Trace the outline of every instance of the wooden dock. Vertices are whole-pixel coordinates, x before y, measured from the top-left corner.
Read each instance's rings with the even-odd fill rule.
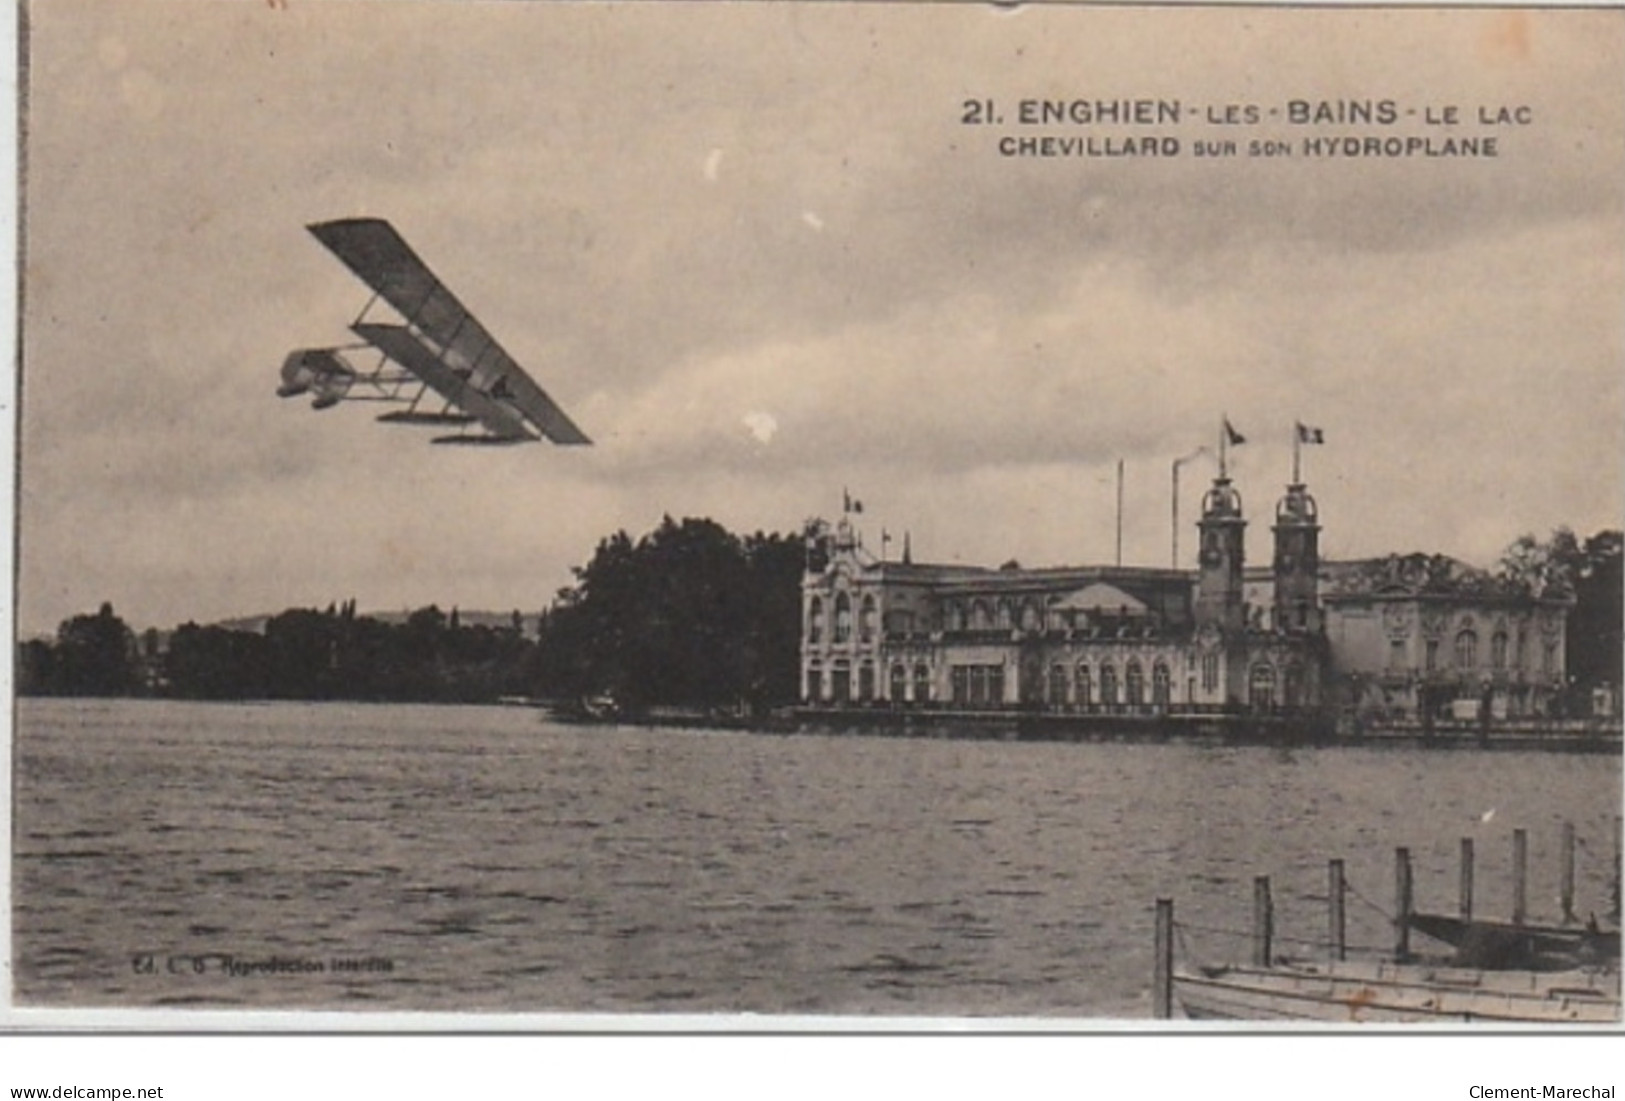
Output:
[[[1351,960],[1345,934],[1345,897],[1349,891],[1342,859],[1328,862],[1326,960],[1277,956],[1271,883],[1267,876],[1255,877],[1250,961],[1176,964],[1174,949],[1178,935],[1172,898],[1156,900],[1152,1014],[1159,1019],[1175,1018],[1271,1021],[1366,1022],[1485,1022],[1608,1026],[1621,1020],[1619,901],[1621,821],[1614,819],[1612,909],[1602,923],[1592,914],[1582,923],[1575,912],[1573,824],[1563,826],[1560,924],[1540,924],[1527,921],[1527,833],[1513,831],[1513,920],[1491,921],[1473,917],[1474,856],[1472,839],[1463,839],[1458,916],[1417,913],[1414,904],[1410,850],[1395,849],[1393,949],[1385,958]],[[1436,938],[1453,952],[1428,957],[1413,951],[1412,931]]]

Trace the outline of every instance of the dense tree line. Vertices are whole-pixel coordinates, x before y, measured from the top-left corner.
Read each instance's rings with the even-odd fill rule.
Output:
[[[517,612],[512,627],[465,626],[433,606],[414,611],[399,625],[355,614],[353,601],[326,610],[290,609],[268,620],[262,632],[188,623],[174,629],[164,650],[152,631],[138,640],[106,603],[96,616],[78,616],[63,623],[54,642],[33,639],[21,648],[18,690],[24,694],[69,695],[156,695],[194,699],[329,699],[475,702],[526,693],[535,678],[535,644],[523,637]]]
[[[533,674],[534,645],[523,637],[516,612],[513,627],[463,626],[434,605],[413,611],[401,625],[355,615],[353,601],[340,609],[287,611],[267,621],[263,634],[187,624],[174,632],[165,661],[168,694],[188,698],[335,699],[477,702],[526,693]]]
[[[666,519],[636,541],[623,530],[605,538],[539,621],[537,640],[526,638],[517,614],[506,627],[468,626],[431,605],[394,624],[356,614],[353,601],[324,610],[290,609],[268,620],[262,633],[188,623],[174,630],[164,650],[151,630],[138,639],[109,606],[63,621],[54,640],[32,640],[19,647],[18,688],[21,693],[93,696],[156,694],[203,699],[338,699],[475,702],[520,695],[573,701],[607,695],[626,711],[657,705],[756,710],[794,702],[797,696],[801,582],[816,521],[799,533],[737,536],[709,519]],[[1499,567],[1502,578],[1536,594],[1572,595],[1575,604],[1568,620],[1567,672],[1580,709],[1593,686],[1617,683],[1625,661],[1622,634],[1624,535],[1612,529],[1581,540],[1565,527],[1544,541],[1526,534],[1508,547]]]
[[[1527,534],[1513,542],[1502,557],[1501,573],[1538,594],[1572,595],[1574,605],[1568,619],[1566,638],[1566,672],[1576,698],[1569,702],[1583,711],[1592,688],[1605,684],[1618,688],[1625,663],[1625,555],[1625,534],[1618,530],[1603,530],[1582,541],[1568,527],[1560,527],[1546,541]]]
[[[158,695],[197,699],[330,699],[479,702],[506,696],[534,696],[567,700],[610,694],[626,710],[651,705],[760,708],[795,701],[798,683],[800,583],[806,555],[802,534],[736,536],[709,519],[667,519],[635,542],[624,530],[606,539],[540,620],[537,641],[524,636],[517,611],[509,627],[467,626],[433,606],[414,611],[400,624],[357,615],[353,601],[324,610],[291,609],[269,619],[261,632],[187,623],[173,630],[164,649],[153,630],[138,639],[109,606],[63,622],[54,641],[33,640],[20,647],[17,684],[24,695]]]
[[[16,683],[21,694],[56,694],[82,696],[117,696],[131,694],[139,689],[135,637],[123,620],[116,615],[110,603],[103,603],[96,614],[75,616],[61,623],[54,641],[30,640],[20,648]]]
[[[740,538],[711,520],[688,518],[678,522],[667,516],[657,529],[634,542],[624,530],[601,541],[590,563],[575,570],[576,584],[562,591],[542,623],[538,665],[541,694],[566,698],[608,694],[624,709],[660,704],[712,708],[760,708],[793,702],[797,698],[800,625],[800,581],[807,561],[803,535],[756,534]]]

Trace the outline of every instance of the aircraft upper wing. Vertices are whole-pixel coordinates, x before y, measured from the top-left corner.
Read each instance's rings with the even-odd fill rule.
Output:
[[[407,320],[408,324],[439,349],[439,353],[401,326],[356,326],[358,333],[448,398],[478,417],[495,435],[514,436],[498,430],[487,415],[501,419],[501,413],[481,412],[464,399],[472,395],[487,399],[484,404],[512,414],[558,444],[590,444],[590,440],[509,355],[448,288],[444,286],[393,227],[384,219],[356,218],[313,224],[307,227],[316,238]],[[401,329],[400,334],[380,336],[415,358],[402,360],[361,329],[370,329]],[[447,392],[455,382],[458,396]],[[438,383],[425,370],[436,373]]]

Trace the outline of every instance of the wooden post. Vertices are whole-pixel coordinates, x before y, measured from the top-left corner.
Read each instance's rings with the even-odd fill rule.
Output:
[[[1153,1018],[1160,1020],[1172,1019],[1173,933],[1173,899],[1159,898],[1155,904],[1155,951],[1153,993]]]
[[[1513,888],[1512,921],[1513,925],[1522,925],[1526,919],[1527,893],[1527,831],[1520,828],[1513,831]]]
[[[1468,837],[1460,840],[1460,883],[1459,904],[1460,916],[1463,922],[1470,922],[1473,914],[1474,872],[1474,840]]]
[[[1254,879],[1254,941],[1253,964],[1259,967],[1269,967],[1272,959],[1273,916],[1269,877],[1259,876]]]
[[[1329,862],[1328,877],[1329,923],[1329,942],[1332,960],[1346,960],[1345,895],[1344,860],[1334,859]]]
[[[1614,819],[1613,838],[1613,874],[1611,906],[1612,916],[1617,922],[1621,916],[1622,826],[1622,817],[1617,815]]]
[[[1412,888],[1410,854],[1408,848],[1400,847],[1395,849],[1395,955],[1397,960],[1402,961],[1409,959],[1409,923],[1412,907]]]
[[[1575,880],[1575,830],[1572,822],[1565,821],[1562,828],[1561,859],[1560,900],[1563,924],[1570,924],[1576,921],[1574,910]]]

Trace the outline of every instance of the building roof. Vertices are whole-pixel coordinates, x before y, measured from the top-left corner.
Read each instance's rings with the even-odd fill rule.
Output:
[[[1536,593],[1526,584],[1473,566],[1449,556],[1415,552],[1405,555],[1393,554],[1383,557],[1321,563],[1320,574],[1323,598],[1329,601],[1376,597],[1402,598],[1431,597],[1500,601],[1567,600],[1570,594],[1557,591]]]
[[[1132,616],[1146,615],[1149,609],[1145,603],[1115,586],[1102,582],[1097,582],[1067,595],[1051,605],[1056,609],[1124,614]]]
[[[879,571],[886,580],[952,584],[976,589],[1045,590],[1084,586],[1100,581],[1128,584],[1171,583],[1190,584],[1196,576],[1191,571],[1152,567],[1114,566],[1061,566],[1034,568],[1010,567],[995,568],[949,564],[933,564],[885,562],[869,568]]]

